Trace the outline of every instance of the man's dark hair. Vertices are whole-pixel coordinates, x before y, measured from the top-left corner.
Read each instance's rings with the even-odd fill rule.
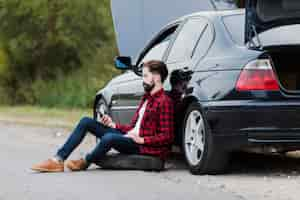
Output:
[[[152,61],[145,62],[143,65],[143,67],[148,67],[150,72],[159,74],[161,78],[162,84],[165,81],[168,75],[168,70],[166,64],[164,62],[156,60],[150,60]]]

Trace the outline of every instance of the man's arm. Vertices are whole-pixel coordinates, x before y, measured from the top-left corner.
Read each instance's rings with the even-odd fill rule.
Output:
[[[135,112],[135,114],[133,118],[132,117],[131,123],[127,125],[123,125],[119,123],[115,123],[110,116],[106,115],[105,115],[101,118],[100,122],[106,126],[108,126],[108,127],[117,129],[121,130],[121,132],[125,134],[134,127],[135,122],[137,117]]]
[[[160,146],[164,145],[173,144],[172,143],[174,139],[174,108],[173,103],[171,99],[167,99],[169,100],[164,101],[161,105],[159,116],[158,132],[156,134],[155,132],[153,136],[144,136],[144,144],[147,145],[156,146],[154,145]]]
[[[140,103],[137,110],[136,110],[134,115],[129,124],[124,124],[124,125],[119,123],[115,123],[115,128],[120,130],[124,133],[126,133],[134,127],[138,117],[138,111],[140,108],[143,102],[144,101],[140,101]]]
[[[132,120],[130,124],[127,124],[125,125],[118,123],[115,124],[115,128],[120,130],[124,133],[126,133],[133,128],[132,124]]]

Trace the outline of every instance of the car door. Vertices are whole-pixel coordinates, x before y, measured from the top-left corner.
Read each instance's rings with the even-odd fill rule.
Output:
[[[135,74],[135,79],[130,81],[121,83],[118,87],[119,99],[117,103],[119,105],[113,109],[117,109],[118,117],[119,121],[124,124],[129,123],[134,114],[143,95],[144,91],[142,84],[142,79],[141,74]],[[164,60],[165,55],[173,36],[179,24],[174,24],[164,30],[157,35],[142,52],[138,58],[136,63],[136,65],[141,73],[142,63],[153,59],[158,60]]]

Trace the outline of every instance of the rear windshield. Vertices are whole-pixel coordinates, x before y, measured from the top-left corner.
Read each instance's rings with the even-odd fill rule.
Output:
[[[289,25],[277,27],[266,31],[259,34],[259,38],[262,43],[263,46],[280,45],[291,45],[300,44],[300,24],[296,24],[292,25]],[[245,19],[245,15],[241,14],[237,15],[223,16],[223,22],[229,34],[234,42],[239,45],[243,46],[244,44]],[[256,38],[255,36],[253,42],[258,45],[258,43]]]
[[[256,9],[257,14],[260,19],[264,22],[267,22],[275,20],[283,19],[287,19],[291,18],[300,17],[300,1],[298,0],[275,0],[277,1],[271,0],[257,0]]]
[[[239,14],[235,15],[225,16],[223,18],[223,22],[232,39],[236,44],[240,45],[244,45],[244,40],[245,22],[245,15],[243,14]]]

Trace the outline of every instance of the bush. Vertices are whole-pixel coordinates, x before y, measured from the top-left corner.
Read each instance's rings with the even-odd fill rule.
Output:
[[[110,65],[112,57],[116,52],[112,31],[112,26],[109,11],[109,0],[91,0],[87,1],[77,0],[0,0],[0,15],[1,25],[0,41],[3,45],[2,48],[7,56],[7,64],[5,68],[0,68],[0,76],[2,76],[0,86],[4,90],[8,97],[8,101],[12,104],[35,104],[51,106],[59,105],[70,106],[88,106],[91,98],[97,89],[95,85],[90,87],[89,79],[87,71],[101,71],[101,73],[107,73],[109,78],[114,72],[111,68],[107,70],[102,67]],[[100,54],[104,54],[106,57],[101,56],[102,60],[98,63],[99,70],[96,67],[95,61]],[[86,75],[86,79],[81,78],[83,74]],[[103,50],[107,51],[111,54],[104,53]],[[102,86],[100,81],[98,88]]]
[[[106,59],[112,60],[112,58],[103,58],[106,57],[111,57],[110,51],[103,49],[99,49],[97,56],[94,61],[87,63],[85,67],[68,75],[69,76],[60,75],[56,81],[50,81],[46,82],[42,80],[38,80],[34,82],[32,87],[34,92],[34,96],[38,97],[36,104],[38,105],[50,107],[72,107],[81,108],[92,107],[95,95],[97,91],[101,88],[114,76],[119,73],[115,69],[113,65],[109,63],[100,62]]]

